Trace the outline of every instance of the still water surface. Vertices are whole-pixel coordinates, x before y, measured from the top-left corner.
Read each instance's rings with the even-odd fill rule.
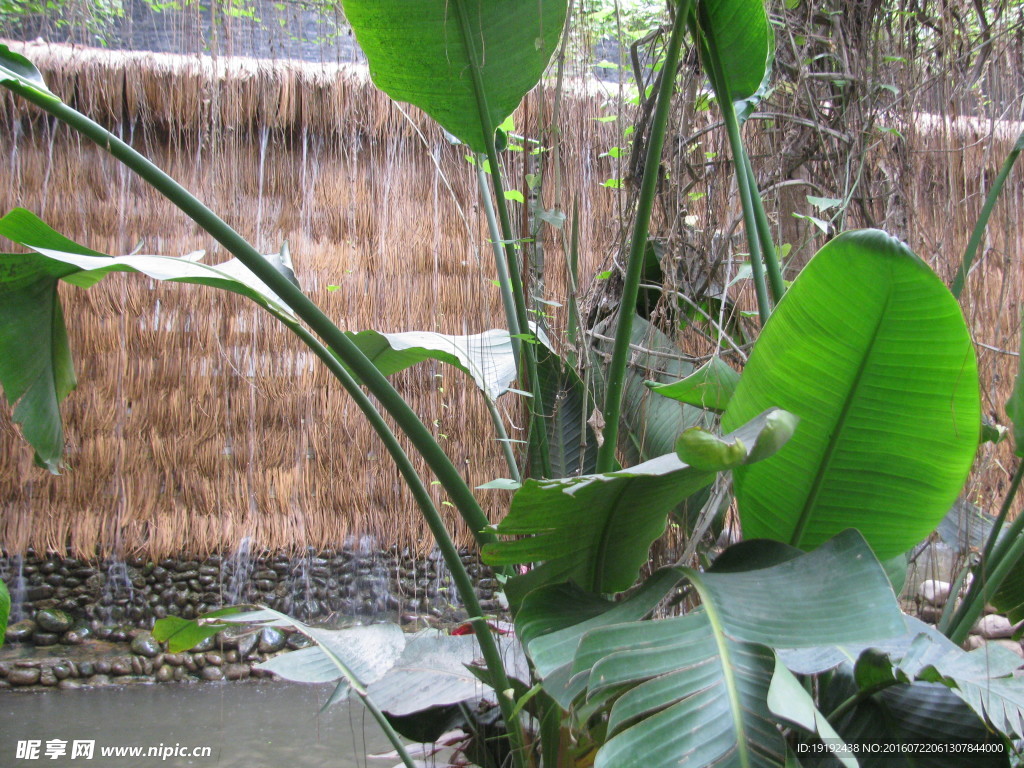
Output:
[[[53,690],[37,692],[0,691],[0,767],[9,768],[40,766],[79,766],[83,768],[313,768],[391,768],[398,760],[366,759],[366,755],[392,749],[372,718],[358,703],[342,703],[317,716],[334,687],[262,681],[254,682],[136,685],[88,690]],[[174,748],[211,747],[211,757],[151,756],[135,757],[100,755],[103,747],[137,746]],[[39,757],[32,759],[18,758],[18,741],[40,740]],[[74,740],[95,741],[93,758],[71,757]],[[53,760],[46,755],[47,741],[67,741],[66,754]]]

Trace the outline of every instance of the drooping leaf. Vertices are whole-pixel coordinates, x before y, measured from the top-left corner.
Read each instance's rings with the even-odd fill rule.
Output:
[[[798,420],[793,414],[777,409],[773,409],[763,413],[756,418],[726,436],[720,437],[697,427],[690,428],[682,433],[676,443],[676,455],[685,463],[696,469],[717,472],[727,470],[746,463],[755,462],[774,454],[791,438],[797,426]]]
[[[792,412],[802,419],[794,438],[771,461],[736,469],[735,486],[744,533],[748,537],[776,538],[809,549],[850,525],[859,528],[882,560],[900,554],[924,538],[942,518],[960,491],[977,447],[980,412],[976,359],[960,308],[936,275],[901,243],[874,229],[844,234],[827,244],[802,272],[765,327],[723,419],[723,429],[733,428],[771,404]]]
[[[567,9],[566,0],[505,0],[496,3],[485,0],[343,0],[344,13],[366,55],[374,83],[394,99],[417,105],[476,152],[486,151],[485,137],[510,115],[528,91],[538,82],[559,40]],[[483,93],[477,93],[473,71],[478,67]],[[488,107],[482,116],[478,108],[478,99]]]
[[[381,710],[397,716],[407,715],[433,706],[452,704],[479,697],[483,690],[479,681],[467,668],[479,653],[476,639],[473,635],[449,636],[431,629],[409,638],[402,655],[387,672],[368,687],[369,695]]]
[[[294,682],[313,683],[335,682],[343,678],[343,674],[325,648],[329,649],[342,658],[349,669],[363,684],[368,685],[384,676],[396,663],[406,644],[406,639],[400,628],[392,624],[376,624],[335,630],[319,629],[316,645],[271,658],[259,664],[259,668],[273,672],[283,678]]]
[[[495,530],[503,536],[528,536],[514,541],[503,541],[488,545],[482,550],[486,563],[500,565],[543,562],[538,567],[509,581],[506,592],[512,604],[518,604],[527,592],[542,585],[571,580],[598,594],[623,591],[632,584],[647,557],[651,543],[665,530],[668,512],[684,498],[713,481],[714,473],[687,466],[673,453],[618,472],[544,481],[527,480],[514,496],[510,512]],[[752,420],[752,429],[743,429],[747,457],[759,446],[758,436],[778,423],[767,413]]]
[[[140,272],[155,279],[209,285],[245,295],[291,323],[291,312],[267,287],[235,259],[212,268],[186,258],[136,255],[113,258],[78,244],[56,232],[28,210],[14,209],[0,220],[0,235],[36,252],[32,254],[0,254],[0,384],[27,441],[34,447],[37,463],[55,473],[61,466],[64,440],[59,404],[77,386],[62,309],[57,294],[57,280],[88,288],[113,271]],[[267,257],[285,274],[294,280],[285,247],[281,254]]]
[[[767,701],[777,665],[771,646],[812,645],[823,638],[843,642],[884,638],[902,632],[903,619],[884,573],[863,538],[856,531],[847,531],[812,552],[760,569],[714,573],[681,568],[700,594],[702,607],[680,618],[605,626],[586,633],[580,641],[572,669],[577,676],[587,672],[586,707],[608,707],[608,740],[598,754],[595,766],[677,766],[685,757],[689,765],[780,765],[786,749]]]
[[[708,362],[683,379],[666,384],[660,384],[656,382],[647,382],[647,386],[655,393],[697,407],[720,411],[725,410],[741,376],[720,358],[712,357]]]

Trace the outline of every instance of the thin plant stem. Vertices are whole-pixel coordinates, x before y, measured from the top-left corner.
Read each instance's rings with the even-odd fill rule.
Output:
[[[419,418],[383,375],[348,336],[337,327],[306,295],[271,264],[239,234],[156,165],[94,121],[55,98],[8,80],[4,85],[94,142],[124,164],[168,199],[237,258],[306,323],[368,388],[411,441],[446,490],[480,546],[495,540],[487,518],[466,482]]]
[[[662,73],[654,116],[649,134],[644,167],[619,311],[611,362],[606,377],[607,384],[603,411],[604,423],[603,438],[598,452],[596,472],[614,471],[616,464],[616,452],[623,392],[634,316],[649,230],[651,216],[658,183],[662,150],[669,117],[680,51],[692,0],[683,0],[677,7]]]
[[[987,196],[982,210],[973,230],[964,254],[960,268],[954,280],[951,290],[954,296],[959,299],[972,264],[976,255],[989,219],[1006,181],[1017,159],[1024,149],[1024,132],[1023,130],[1004,162]]]

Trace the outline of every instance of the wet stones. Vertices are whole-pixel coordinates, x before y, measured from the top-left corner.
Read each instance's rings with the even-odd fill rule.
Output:
[[[39,629],[45,632],[53,633],[59,635],[71,629],[74,624],[74,618],[64,611],[56,609],[47,609],[38,611],[35,617],[35,621]]]
[[[30,642],[37,629],[36,622],[26,619],[11,624],[6,628],[5,641],[9,643],[13,643]]]
[[[288,638],[281,630],[274,627],[265,627],[259,632],[258,648],[259,652],[265,654],[270,654],[278,652],[284,648]]]
[[[150,658],[156,657],[162,650],[160,643],[148,632],[143,632],[135,637],[131,642],[131,651],[135,654]]]

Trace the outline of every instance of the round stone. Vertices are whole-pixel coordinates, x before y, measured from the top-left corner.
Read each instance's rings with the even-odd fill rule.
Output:
[[[47,646],[56,645],[59,640],[58,634],[54,633],[37,631],[33,636],[33,641],[36,646]]]
[[[136,636],[131,643],[131,650],[135,654],[149,658],[155,658],[161,651],[161,645],[150,632],[145,632]]]
[[[37,612],[35,619],[39,628],[50,633],[61,634],[69,630],[73,627],[74,621],[72,617],[64,611],[57,609],[45,609]]]
[[[5,636],[6,642],[31,642],[33,636],[37,629],[36,622],[26,619],[7,625]]]
[[[41,673],[39,668],[15,668],[8,674],[7,679],[10,684],[19,686],[28,685],[33,685],[39,682]]]
[[[922,582],[919,588],[919,595],[926,601],[932,605],[942,607],[948,599],[951,590],[951,586],[949,582],[929,579]]]
[[[287,641],[286,635],[280,630],[274,627],[265,627],[259,632],[258,648],[259,652],[265,654],[274,653],[283,649]]]
[[[167,682],[172,680],[174,676],[174,670],[175,668],[168,664],[163,664],[156,672],[155,678],[159,682]]]
[[[202,668],[200,675],[201,679],[208,681],[218,681],[224,679],[224,673],[220,667],[216,666],[207,666]]]

